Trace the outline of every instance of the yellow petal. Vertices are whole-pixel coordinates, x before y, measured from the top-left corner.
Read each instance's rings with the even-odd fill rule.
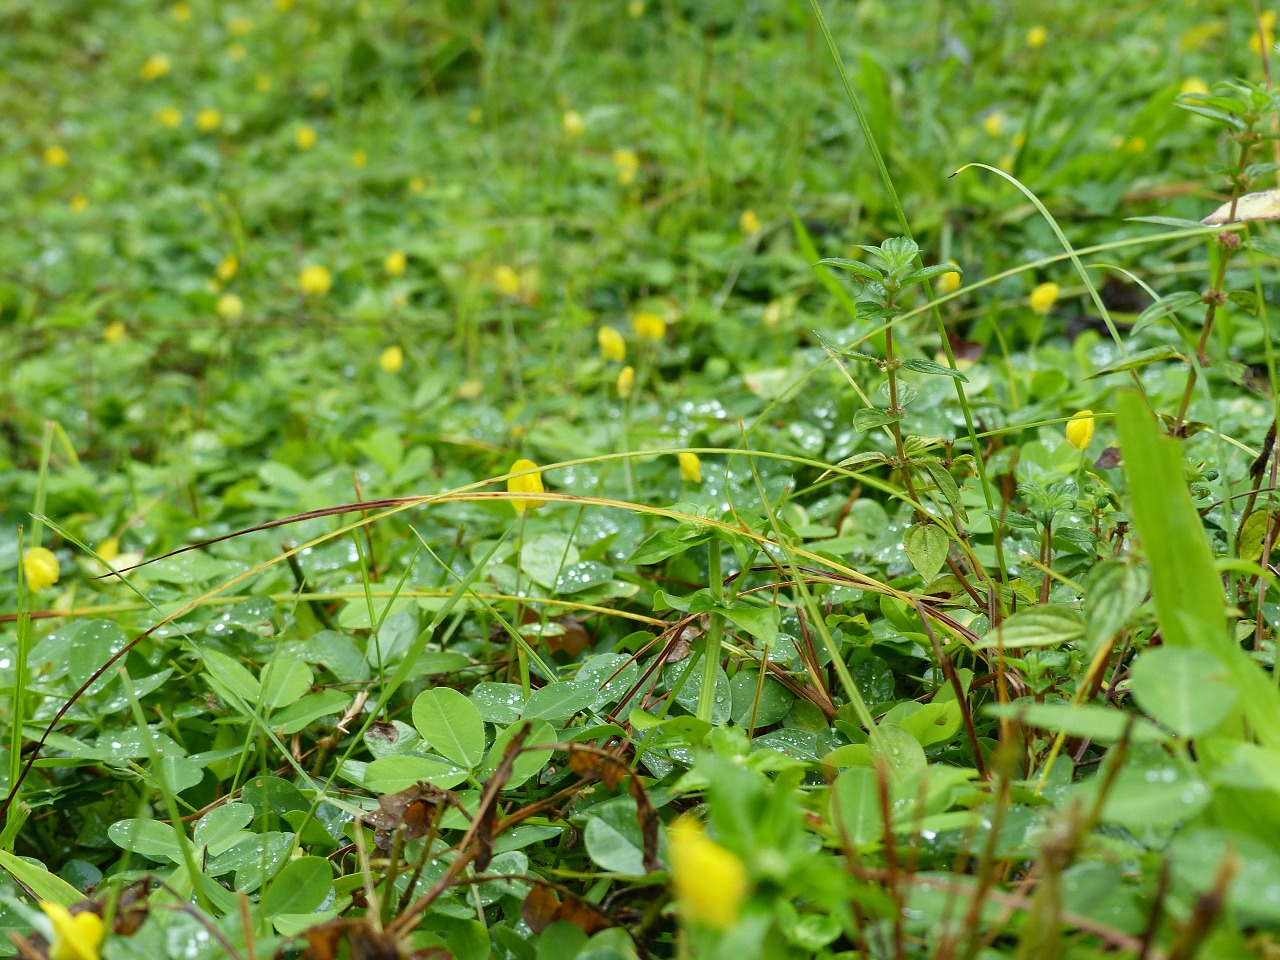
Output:
[[[507,482],[508,491],[516,493],[542,493],[545,489],[543,485],[541,474],[537,469],[537,465],[531,460],[522,458],[513,463],[508,472],[514,474],[523,473],[523,476],[511,476]],[[514,498],[510,501],[517,514],[523,514],[528,508],[535,508],[542,502],[541,498],[530,497],[528,498]]]
[[[55,554],[46,547],[33,547],[23,553],[23,571],[28,589],[34,592],[38,592],[56,584],[60,576],[60,564]]]
[[[680,912],[688,922],[704,925],[719,930],[728,930],[736,924],[749,892],[749,880],[745,866],[740,858],[731,851],[709,839],[698,822],[690,817],[683,817],[670,828],[671,878]]]

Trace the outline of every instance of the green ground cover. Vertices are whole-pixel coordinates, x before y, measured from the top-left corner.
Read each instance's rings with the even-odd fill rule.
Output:
[[[830,2],[775,0],[242,0],[0,0],[0,433],[0,803],[0,952],[36,960],[730,957],[1227,958],[1280,955],[1280,697],[1275,670],[1276,366],[1269,311],[1280,247],[1267,223],[1280,159],[1278,99],[1269,92],[1275,14],[1241,3]]]

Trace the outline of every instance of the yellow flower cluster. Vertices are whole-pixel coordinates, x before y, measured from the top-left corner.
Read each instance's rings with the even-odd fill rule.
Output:
[[[689,816],[684,816],[669,829],[671,869],[671,880],[679,913],[690,923],[726,932],[736,924],[750,892],[750,882],[745,865],[736,854],[707,837],[700,823]]]

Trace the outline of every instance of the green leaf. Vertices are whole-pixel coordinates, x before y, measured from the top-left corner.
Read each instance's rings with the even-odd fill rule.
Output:
[[[84,895],[79,891],[54,874],[48,872],[43,866],[0,849],[0,866],[41,900],[52,902],[68,908],[84,899]]]
[[[1103,743],[1113,743],[1121,739],[1131,721],[1130,739],[1135,742],[1165,742],[1171,738],[1153,724],[1114,708],[1090,704],[1072,705],[1068,703],[1035,703],[1027,701],[1017,701],[1007,704],[990,704],[982,710],[986,715],[1017,720],[1025,725],[1080,738],[1088,738]]]
[[[814,266],[822,266],[833,267],[850,272],[866,280],[878,282],[881,278],[881,271],[861,262],[843,258],[830,257],[821,260]]]
[[[953,264],[938,264],[932,266],[928,266],[911,272],[904,276],[900,282],[904,286],[915,284],[934,279],[945,274],[951,273],[962,275],[961,269]]]
[[[521,548],[520,555],[520,565],[523,572],[538,585],[545,588],[552,588],[563,571],[578,562],[580,555],[578,550],[564,534],[548,533],[526,540]]]
[[[1007,619],[1001,626],[989,631],[975,647],[979,649],[1002,647],[1009,650],[1036,647],[1055,646],[1076,641],[1085,636],[1085,617],[1076,609],[1061,605],[1044,604],[1020,611]]]
[[[901,419],[901,414],[891,414],[886,410],[875,408],[861,408],[854,413],[853,420],[853,425],[858,432],[864,432],[894,423]]]
[[[1139,395],[1126,390],[1120,394],[1117,419],[1133,521],[1151,571],[1152,594],[1161,633],[1167,645],[1205,651],[1227,667],[1240,707],[1257,739],[1269,747],[1280,746],[1280,694],[1261,668],[1236,644],[1227,627],[1225,594],[1204,528],[1185,484],[1181,445],[1175,440],[1161,434]]]
[[[720,609],[724,616],[736,626],[750,634],[765,644],[773,644],[778,636],[780,617],[780,609],[775,606],[761,606],[742,600],[735,600]]]
[[[938,362],[924,358],[911,358],[901,362],[903,368],[927,375],[936,375],[950,377],[968,383],[968,378],[961,372]]]
[[[108,829],[108,836],[117,846],[154,860],[168,860],[176,864],[183,862],[182,848],[171,825],[148,819],[125,819],[112,824]]]
[[[879,844],[883,834],[883,822],[880,797],[880,788],[875,770],[865,766],[853,766],[843,771],[836,779],[832,788],[830,800],[830,817],[839,835],[848,837],[849,843],[856,848],[867,848]]]
[[[589,685],[580,684],[575,681],[560,681],[547,684],[541,688],[532,692],[522,712],[522,719],[531,719],[564,720],[581,711],[589,708],[598,697],[598,691]]]
[[[286,660],[276,659],[267,665],[263,671],[261,696],[263,703],[270,707],[275,708],[295,703],[307,692],[314,678],[311,670],[307,664],[299,660]]]
[[[558,736],[551,724],[543,720],[533,722],[521,753],[513,763],[511,775],[504,789],[512,789],[521,785],[538,773],[552,760],[552,751],[531,748],[557,743]],[[521,722],[508,727],[497,736],[479,773],[481,779],[487,779],[494,771],[501,760],[508,743],[524,727]]]
[[[1144,601],[1149,587],[1149,578],[1144,568],[1116,560],[1101,562],[1091,570],[1086,581],[1085,601],[1086,615],[1086,639],[1090,651],[1095,651],[1128,625]]]
[[[218,681],[226,688],[250,705],[257,703],[261,691],[260,683],[246,667],[237,660],[215,650],[205,649],[201,654],[212,680]]]
[[[477,766],[484,757],[485,740],[484,725],[477,707],[457,690],[445,687],[437,687],[423,691],[414,702],[412,712],[413,724],[426,743],[447,759],[469,768]]]
[[[946,499],[950,507],[962,521],[968,522],[968,515],[963,503],[959,488],[949,469],[943,463],[926,461],[921,465],[933,481],[935,485]]]
[[[864,451],[843,460],[836,466],[853,470],[861,469],[890,462],[888,456],[877,451]]]
[[[1158,320],[1187,308],[1201,303],[1201,295],[1188,291],[1180,291],[1173,294],[1163,297],[1143,310],[1134,323],[1131,332],[1135,334],[1145,327]]]
[[[421,781],[443,789],[454,787],[466,779],[467,771],[463,768],[436,757],[422,756],[389,756],[372,761],[365,767],[362,782],[367,789],[382,794],[401,791]]]
[[[261,897],[260,908],[263,915],[269,917],[281,914],[304,914],[314,912],[325,902],[333,888],[333,875],[331,866],[325,858],[316,856],[304,856],[286,863]]]
[[[591,807],[591,815],[584,826],[583,837],[587,852],[593,862],[603,870],[624,875],[643,875],[645,871],[643,861],[643,836],[637,817],[635,801],[628,796]]]
[[[1151,717],[1181,736],[1194,737],[1213,731],[1229,714],[1236,702],[1236,695],[1225,667],[1216,659],[1203,651],[1165,646],[1145,650],[1134,662],[1131,673],[1130,689],[1139,706]]]
[[[939,526],[930,522],[921,522],[909,526],[904,533],[903,540],[904,549],[911,564],[926,583],[932,581],[941,570],[945,563],[950,543],[948,536]]]
[[[1186,355],[1172,347],[1167,346],[1155,348],[1132,354],[1125,360],[1117,364],[1112,365],[1097,371],[1084,379],[1091,380],[1110,375],[1115,373],[1138,369],[1151,364],[1167,360],[1176,359],[1185,362],[1189,359]]]

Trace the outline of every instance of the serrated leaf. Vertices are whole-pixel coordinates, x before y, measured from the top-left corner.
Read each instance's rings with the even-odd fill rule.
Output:
[[[903,277],[901,282],[903,286],[918,283],[935,278],[948,273],[954,273],[958,275],[962,275],[960,268],[952,264],[939,264],[914,271]]]
[[[950,472],[945,465],[939,462],[923,462],[923,467],[955,513],[963,521],[968,522],[968,515],[962,501],[959,488]]]
[[[877,451],[864,451],[847,458],[839,463],[838,467],[853,469],[860,469],[865,467],[889,462],[887,455]]]
[[[1156,321],[1201,302],[1201,295],[1188,291],[1179,291],[1156,301],[1141,312],[1133,325],[1131,332],[1136,333],[1147,326]]]

